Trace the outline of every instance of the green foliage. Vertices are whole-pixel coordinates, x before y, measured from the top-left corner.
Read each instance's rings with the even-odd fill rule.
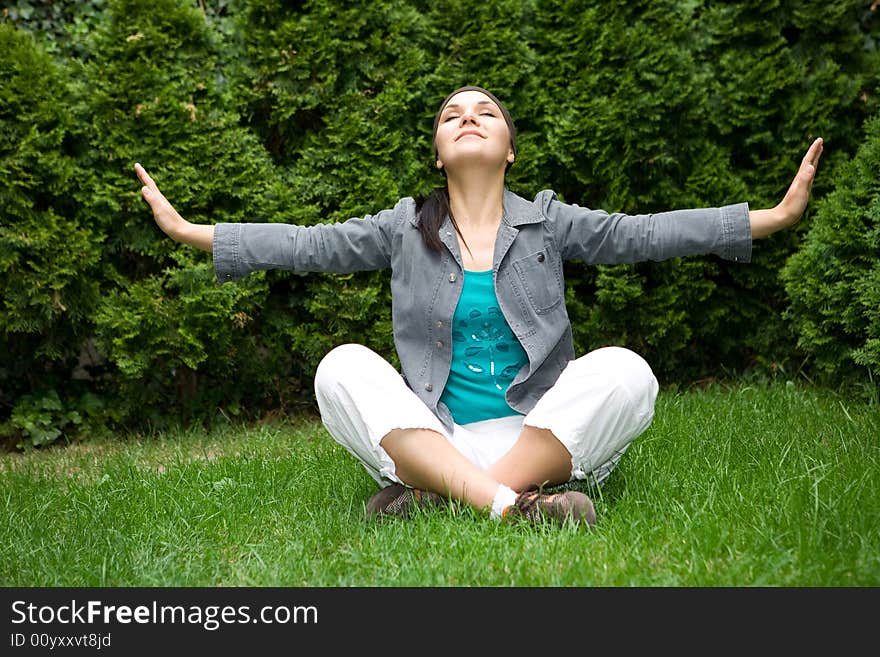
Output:
[[[878,111],[877,11],[870,2],[772,2],[503,0],[491,3],[409,0],[286,2],[282,0],[14,0],[0,20],[0,171],[0,423],[19,440],[27,417],[47,418],[46,436],[71,437],[78,427],[133,427],[241,415],[253,417],[312,404],[311,377],[323,353],[340,342],[362,341],[394,361],[387,271],[335,276],[267,272],[233,285],[217,286],[208,255],[173,243],[157,229],[140,194],[132,163],[142,162],[183,217],[198,223],[258,221],[310,224],[338,221],[391,207],[401,196],[418,196],[443,183],[432,162],[430,135],[434,112],[449,90],[464,84],[483,84],[506,102],[518,127],[519,156],[507,179],[510,189],[528,198],[546,187],[578,205],[634,213],[748,201],[754,209],[779,202],[813,136],[822,135],[827,145],[813,195],[821,200],[863,139],[862,123]],[[812,218],[813,207],[801,227],[756,243],[750,266],[703,257],[614,267],[566,264],[567,295],[578,352],[615,342],[643,353],[663,381],[684,381],[738,372],[792,372],[800,361],[794,329],[806,351],[803,323],[786,321],[789,298],[778,275]],[[876,333],[848,344],[854,361],[873,368]],[[857,308],[869,308],[874,288],[866,276],[860,283]],[[870,325],[870,313],[849,307],[853,332]],[[85,413],[86,394],[101,400],[103,410]],[[37,409],[55,394],[62,410]],[[79,426],[65,417],[74,410],[85,420]]]
[[[880,114],[866,124],[866,139],[853,159],[842,167],[834,189],[819,205],[800,251],[789,259],[782,273],[792,303],[788,314],[799,336],[799,345],[808,355],[820,371],[836,381],[880,375],[880,229]]]
[[[122,387],[118,398],[135,414],[138,407],[155,405],[159,399],[153,389],[178,386],[179,404],[192,404],[200,394],[202,403],[213,401],[215,406],[228,400],[225,395],[211,399],[203,388],[208,381],[213,385],[227,377],[233,382],[238,373],[236,365],[241,358],[255,358],[250,329],[252,318],[248,313],[265,294],[265,287],[259,284],[259,276],[241,286],[216,286],[209,266],[203,263],[168,269],[164,275],[149,277],[107,295],[96,318],[98,339],[103,351],[119,370]],[[198,373],[204,373],[207,381],[200,383]],[[190,414],[194,409],[186,407],[184,411]]]
[[[30,394],[26,394],[19,399],[8,420],[0,424],[0,436],[8,443],[22,449],[46,446],[60,440],[72,441],[78,438],[83,431],[91,437],[102,437],[108,435],[108,425],[114,415],[118,420],[118,414],[109,410],[102,399],[88,390],[68,399],[62,399],[55,390],[40,390]]]
[[[39,35],[47,50],[56,54],[81,58],[88,58],[88,51],[84,46],[83,39],[105,16],[107,0],[15,0],[3,11],[3,18],[15,25]]]
[[[294,202],[283,177],[274,172],[263,148],[230,108],[228,86],[219,67],[222,39],[213,32],[198,9],[171,1],[151,3],[111,2],[110,19],[93,38],[94,58],[84,67],[92,107],[98,107],[91,124],[93,168],[99,172],[93,213],[102,216],[107,233],[108,287],[95,317],[97,342],[114,368],[118,384],[113,396],[131,419],[158,425],[183,419],[210,419],[217,413],[234,413],[243,405],[263,409],[289,376],[273,364],[279,352],[267,349],[262,334],[262,310],[268,290],[264,276],[256,275],[239,285],[217,286],[208,256],[172,242],[156,228],[133,180],[132,162],[141,161],[182,214],[196,223],[241,222],[257,217],[271,221]]]
[[[866,47],[874,31],[872,14],[849,3],[714,3],[692,2],[576,3],[558,1],[473,3],[353,3],[315,2],[294,10],[272,0],[243,2],[240,15],[248,56],[236,73],[246,106],[242,110],[278,162],[289,165],[302,200],[290,219],[304,223],[340,219],[389,206],[400,195],[417,194],[440,182],[431,170],[430,127],[435,107],[450,89],[465,83],[483,84],[498,93],[512,111],[519,129],[520,155],[507,180],[512,189],[528,197],[545,186],[555,189],[565,201],[617,211],[641,212],[749,201],[753,207],[769,207],[781,198],[813,136],[832,135],[815,193],[821,194],[836,165],[859,144],[859,124],[875,105],[876,52]],[[756,244],[754,263],[746,266],[709,259],[608,268],[604,275],[573,262],[566,267],[578,351],[614,341],[643,350],[666,378],[684,379],[752,368],[770,372],[789,363],[792,338],[782,316],[787,300],[776,275],[785,258],[798,246],[795,231]],[[622,280],[633,294],[618,297]]]
[[[36,447],[49,444],[53,442],[62,435],[62,431],[70,424],[79,425],[83,419],[76,410],[66,410],[55,391],[50,391],[46,396],[36,397],[29,395],[25,395],[13,411],[10,424],[21,431],[29,446]]]
[[[535,74],[542,87],[533,105],[542,109],[535,126],[547,143],[539,147],[541,177],[567,201],[613,211],[642,212],[749,201],[751,208],[771,207],[781,199],[813,137],[826,135],[826,155],[814,193],[822,195],[837,167],[860,142],[859,124],[876,104],[876,54],[864,49],[865,35],[875,29],[851,3],[736,2],[569,3],[540,2],[537,33],[554,35],[542,48],[541,67]],[[787,300],[776,273],[797,246],[798,233],[791,231],[754,244],[753,264],[745,266],[712,258],[594,269],[571,263],[565,270],[576,303],[572,316],[579,350],[607,343],[624,343],[644,352],[664,380],[716,376],[726,370],[791,368],[791,337],[782,317]]]
[[[8,412],[21,396],[42,389],[52,389],[75,362],[98,300],[100,247],[100,237],[93,234],[77,197],[81,184],[78,165],[76,118],[68,105],[69,91],[64,72],[40,47],[32,36],[5,23],[0,25],[0,109],[0,291],[0,407]]]

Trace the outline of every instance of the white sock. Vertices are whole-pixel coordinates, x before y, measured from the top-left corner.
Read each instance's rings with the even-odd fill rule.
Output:
[[[514,490],[500,483],[493,500],[490,515],[491,519],[500,519],[504,510],[508,507],[514,504],[518,495]]]

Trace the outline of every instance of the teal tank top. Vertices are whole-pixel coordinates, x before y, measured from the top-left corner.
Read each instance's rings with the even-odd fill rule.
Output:
[[[492,270],[482,272],[464,271],[463,291],[453,316],[452,337],[452,364],[446,386],[440,400],[447,405],[456,424],[463,424],[518,414],[506,402],[504,394],[517,373],[527,362],[526,353],[508,325],[500,309],[495,295]]]

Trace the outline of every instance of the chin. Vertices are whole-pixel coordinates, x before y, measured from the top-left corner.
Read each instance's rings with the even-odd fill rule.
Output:
[[[499,169],[503,172],[507,165],[506,157],[500,160],[496,157],[491,157],[486,154],[480,153],[473,153],[465,156],[457,157],[452,160],[445,163],[445,167],[448,173],[453,173],[464,171],[470,171],[475,169],[484,170],[488,170]]]

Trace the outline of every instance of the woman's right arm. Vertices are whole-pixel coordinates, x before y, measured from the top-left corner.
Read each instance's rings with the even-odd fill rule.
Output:
[[[141,192],[144,198],[151,207],[156,222],[160,229],[173,239],[177,241],[209,252],[213,251],[214,226],[190,223],[181,217],[160,191],[154,181],[140,164],[136,162],[135,170],[143,185]]]
[[[394,208],[336,223],[305,226],[277,223],[219,223],[212,225],[193,224],[183,219],[162,194],[155,183],[139,163],[134,168],[143,184],[141,192],[153,211],[155,221],[162,231],[177,241],[212,253],[217,281],[223,283],[237,280],[254,271],[276,269],[306,272],[349,273],[390,267],[393,237],[405,219],[414,217],[414,202],[412,198],[400,199]]]

